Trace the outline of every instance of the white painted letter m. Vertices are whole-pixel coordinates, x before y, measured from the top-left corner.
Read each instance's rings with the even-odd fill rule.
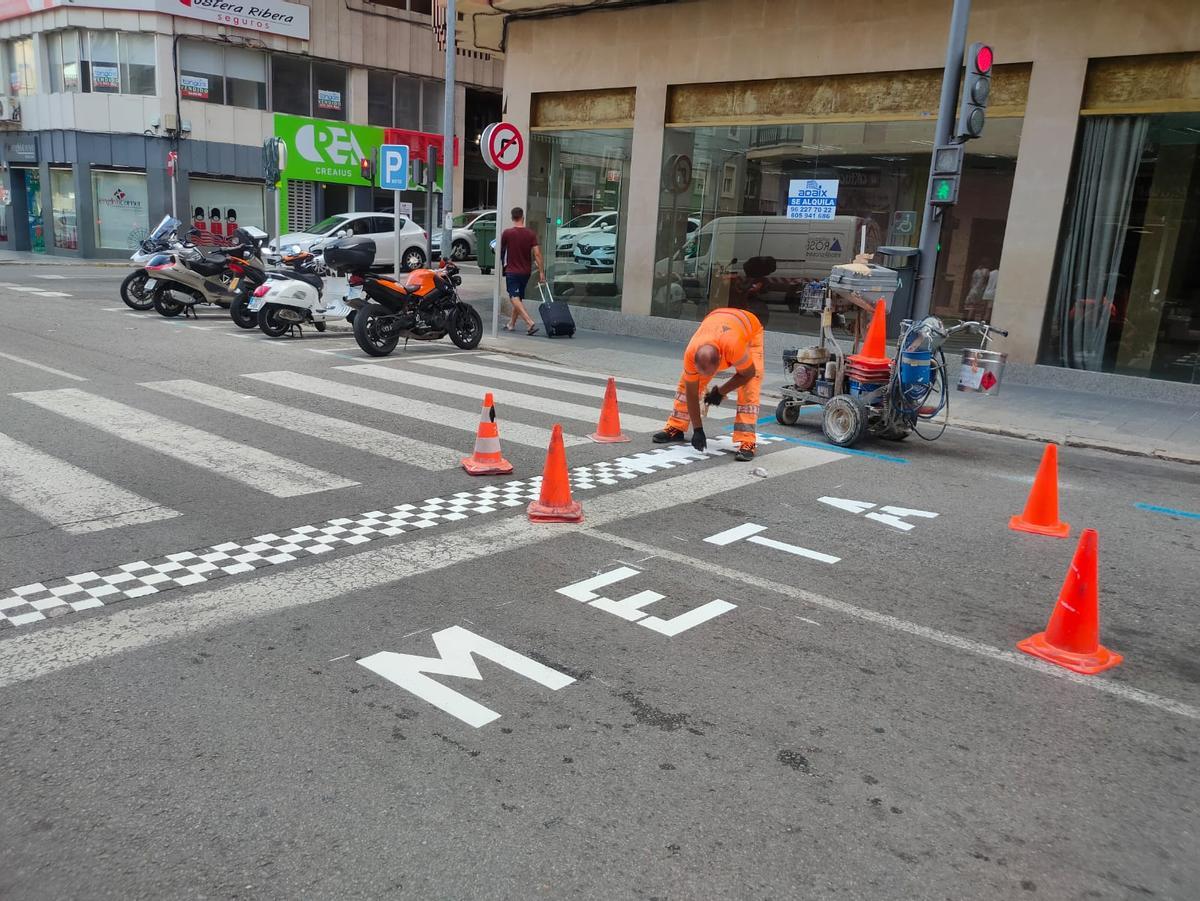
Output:
[[[476,654],[553,690],[561,689],[576,680],[562,673],[458,626],[453,626],[430,635],[440,656],[424,657],[387,651],[377,653],[358,660],[360,664],[417,696],[474,727],[478,728],[498,718],[500,714],[429,678],[429,674],[483,680],[472,654]]]

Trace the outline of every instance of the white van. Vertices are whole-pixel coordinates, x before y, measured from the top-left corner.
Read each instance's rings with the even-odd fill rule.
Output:
[[[763,297],[771,303],[784,303],[795,310],[807,283],[828,277],[832,266],[851,262],[859,250],[863,225],[867,227],[867,251],[873,253],[879,240],[873,221],[861,217],[837,216],[828,221],[800,220],[777,216],[729,216],[713,219],[695,231],[671,260],[658,260],[655,268],[656,282],[665,288],[668,271],[675,287],[669,288],[676,296],[702,305],[721,292],[719,284],[723,276],[741,276],[746,261],[755,258],[771,258],[775,269],[767,278],[770,287]]]

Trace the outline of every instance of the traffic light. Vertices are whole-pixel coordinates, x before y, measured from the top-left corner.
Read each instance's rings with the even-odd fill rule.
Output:
[[[363,179],[369,183],[374,184],[374,162],[370,157],[365,157],[360,160],[360,174]]]
[[[929,202],[937,206],[952,205],[957,202],[959,181],[962,168],[963,150],[962,145],[945,145],[934,150],[929,189]]]
[[[990,94],[991,73],[993,66],[993,52],[990,46],[981,42],[976,42],[970,46],[965,59],[965,74],[956,132],[956,137],[962,141],[980,137],[984,127],[986,111]]]

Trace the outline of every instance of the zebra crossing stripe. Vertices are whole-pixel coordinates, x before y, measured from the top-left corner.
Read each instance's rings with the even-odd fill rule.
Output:
[[[571,375],[588,378],[607,378],[607,374],[576,369],[511,355],[495,354],[489,354],[481,357],[490,362],[498,362],[522,368],[529,368],[556,373],[560,375]],[[677,384],[669,384],[626,377],[620,377],[619,384],[646,388],[675,393],[677,389]]]
[[[272,533],[55,579],[48,579],[0,592],[0,630],[99,607],[303,559],[489,513],[519,509],[540,496],[541,475],[530,479],[495,482],[449,495],[298,527],[280,534]],[[573,469],[570,474],[572,492],[580,493],[619,485],[648,475],[731,453],[737,447],[725,436],[709,441],[709,450],[704,453],[681,447],[655,450]],[[839,456],[816,449],[794,458],[815,465],[836,460]]]
[[[90,533],[118,527],[164,520],[179,515],[177,511],[154,503],[71,464],[0,433],[0,494],[42,519],[72,534]]]
[[[453,394],[465,398],[477,395],[480,389],[476,384],[427,375],[412,368],[396,369],[380,363],[334,367],[339,370],[426,389]],[[489,387],[498,405],[527,410],[556,417],[562,417],[593,424],[599,420],[600,405],[587,406],[533,395],[513,390]],[[663,428],[665,417],[653,419],[624,413],[621,417],[623,427],[628,430],[651,433]],[[502,430],[502,437],[507,437],[509,428],[507,420]]]
[[[16,393],[12,396],[150,450],[210,471],[276,497],[293,497],[353,486],[358,483],[258,449],[78,389],[53,390]]]
[[[603,400],[606,384],[588,384],[492,366],[477,365],[445,359],[434,360],[416,360],[419,364],[460,373],[464,375],[476,375],[485,380],[481,384],[493,384],[487,379],[515,382],[522,385],[541,387],[551,390]],[[633,391],[625,387],[625,379],[617,378],[618,392],[622,408],[629,404],[663,410],[664,417],[670,411],[675,390],[671,388],[671,396],[659,396]],[[714,407],[709,410],[709,418],[731,418],[735,415],[732,409]]]
[[[145,387],[233,414],[392,460],[411,464],[430,471],[451,469],[457,466],[463,453],[368,426],[251,396],[193,380],[172,380],[168,381],[144,383]]]
[[[247,374],[243,376],[280,387],[299,391],[426,422],[436,423],[441,427],[460,430],[474,435],[478,426],[477,414],[461,412],[449,407],[289,371],[276,371]],[[550,430],[505,419],[500,426],[504,443],[515,443],[544,450],[549,446]],[[568,446],[588,443],[586,438],[564,435],[564,441]],[[470,396],[473,402],[481,395],[483,388],[471,386]]]

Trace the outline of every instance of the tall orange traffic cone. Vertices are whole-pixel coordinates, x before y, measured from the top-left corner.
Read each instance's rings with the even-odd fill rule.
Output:
[[[1023,513],[1010,518],[1010,529],[1061,538],[1068,537],[1070,526],[1059,519],[1058,504],[1058,470],[1057,444],[1047,444]]]
[[[886,344],[886,330],[887,308],[885,300],[881,298],[876,303],[874,312],[862,347],[857,356],[878,359],[888,359]]]
[[[1019,650],[1082,674],[1094,674],[1120,664],[1124,657],[1099,644],[1098,587],[1098,535],[1095,529],[1085,529],[1082,533],[1069,570],[1045,631],[1037,633],[1016,644]]]
[[[582,504],[572,499],[561,425],[554,424],[545,464],[539,499],[529,504],[527,513],[530,520],[536,522],[583,522]]]
[[[589,436],[592,441],[599,443],[611,443],[630,442],[630,437],[621,431],[620,419],[615,378],[609,377],[606,389],[597,431]]]
[[[473,455],[461,461],[462,466],[471,475],[482,475],[507,474],[513,472],[513,465],[502,457],[498,429],[495,420],[494,402],[492,393],[488,392],[484,399]]]

